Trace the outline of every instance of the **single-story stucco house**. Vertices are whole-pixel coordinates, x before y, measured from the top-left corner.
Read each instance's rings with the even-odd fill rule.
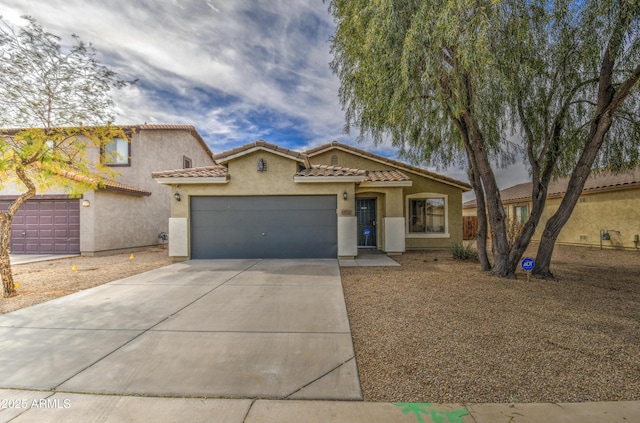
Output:
[[[169,223],[169,254],[176,260],[211,258],[329,258],[357,256],[359,248],[369,248],[392,254],[401,253],[410,249],[447,248],[453,243],[462,241],[462,193],[471,189],[466,183],[344,144],[334,142],[303,152],[292,151],[261,140],[215,155],[215,165],[190,169],[177,169],[154,172],[153,177],[159,184],[172,186],[171,217]]]
[[[606,171],[594,171],[586,182],[580,198],[570,218],[559,234],[557,244],[610,248],[638,249],[640,245],[640,167],[630,171],[616,174]],[[523,183],[500,191],[502,202],[508,217],[517,222],[523,222],[528,219],[532,205],[532,183]],[[537,229],[532,239],[538,242],[546,222],[557,210],[565,194],[569,179],[565,177],[551,182],[549,186],[546,205]],[[472,219],[476,214],[476,201],[472,200],[464,203],[462,212],[466,219]]]
[[[189,125],[168,125],[146,124],[121,127],[130,135],[130,140],[116,139],[104,148],[118,151],[117,155],[106,156],[96,147],[89,148],[86,155],[89,161],[107,160],[106,164],[115,168],[119,174],[116,181],[108,181],[99,189],[85,192],[81,198],[71,198],[62,187],[41,192],[24,204],[13,219],[10,253],[45,254],[74,254],[93,255],[113,253],[157,245],[163,242],[159,235],[167,232],[171,206],[171,188],[157,184],[150,174],[159,167],[183,168],[213,165],[213,154],[195,128]],[[15,183],[6,185],[0,192],[0,210],[6,210],[10,201],[26,189]],[[0,136],[11,136],[20,130],[2,130]]]

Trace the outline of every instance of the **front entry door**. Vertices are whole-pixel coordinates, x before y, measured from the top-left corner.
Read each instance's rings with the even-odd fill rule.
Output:
[[[357,228],[358,236],[358,247],[363,248],[373,248],[377,246],[376,231],[376,198],[356,198],[356,205]]]

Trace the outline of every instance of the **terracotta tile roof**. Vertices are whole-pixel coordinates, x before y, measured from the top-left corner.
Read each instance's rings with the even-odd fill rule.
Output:
[[[296,177],[333,177],[356,176],[365,176],[364,182],[399,182],[412,181],[409,177],[403,173],[397,170],[381,170],[369,171],[365,170],[325,165],[313,165],[308,169],[304,169],[295,174]]]
[[[150,196],[152,192],[143,189],[108,179],[102,179],[102,180],[79,174],[71,171],[61,170],[57,172],[62,177],[80,182],[88,183],[97,185],[99,189],[103,189],[109,191],[119,192],[132,195],[143,196]]]
[[[152,175],[153,178],[209,178],[213,177],[218,178],[222,177],[228,179],[229,179],[228,167],[220,165],[214,165],[212,166],[199,167],[184,169],[179,169],[153,172]]]
[[[215,161],[223,161],[227,158],[258,148],[263,148],[282,155],[288,156],[296,160],[307,162],[307,155],[303,153],[281,147],[277,145],[269,143],[263,140],[259,140],[212,156]]]
[[[399,171],[394,169],[395,170],[385,170],[367,171],[367,176],[366,181],[371,182],[395,182],[412,181],[409,177],[403,173]]]
[[[426,176],[430,178],[442,181],[449,184],[457,186],[465,190],[471,190],[472,187],[467,183],[414,166],[398,161],[374,154],[361,149],[334,141],[330,143],[305,151],[305,152],[309,157],[332,148],[338,148],[352,152],[364,157],[394,166],[409,171]]]
[[[640,188],[640,167],[631,171],[615,174],[609,171],[594,171],[589,177],[586,182],[582,192],[584,194],[599,192],[613,191],[634,188]],[[532,193],[532,183],[528,182],[510,187],[500,191],[502,202],[506,204],[523,201],[530,201]],[[551,182],[548,188],[547,198],[559,198],[564,196],[569,182],[569,177],[564,177]],[[476,199],[464,203],[462,208],[476,208]]]
[[[335,166],[319,165],[312,165],[310,168],[299,171],[295,176],[310,177],[330,177],[353,176],[365,176],[367,172],[364,170],[347,168]]]
[[[176,130],[188,132],[196,139],[210,157],[212,157],[213,153],[197,130],[193,125],[180,125],[158,124],[142,124],[138,125],[113,125],[119,127],[126,131],[135,131],[137,132],[143,130]],[[25,129],[26,128],[8,128],[4,129],[0,129],[0,134],[13,135]]]

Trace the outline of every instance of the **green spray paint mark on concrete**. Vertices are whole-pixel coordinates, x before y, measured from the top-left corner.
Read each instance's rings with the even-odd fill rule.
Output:
[[[430,417],[433,423],[464,423],[464,416],[469,414],[467,410],[463,409],[452,411],[432,409],[433,405],[432,403],[396,403],[395,405],[403,408],[402,413],[407,414],[413,413],[416,417],[419,423],[426,423],[422,415],[423,414]]]

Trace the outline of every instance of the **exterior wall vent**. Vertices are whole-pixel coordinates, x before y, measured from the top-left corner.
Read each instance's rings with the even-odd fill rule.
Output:
[[[267,163],[265,159],[262,158],[258,160],[257,167],[258,172],[266,172],[267,170]]]
[[[338,164],[338,157],[337,155],[333,155],[331,158],[331,165],[333,166],[337,166]]]

